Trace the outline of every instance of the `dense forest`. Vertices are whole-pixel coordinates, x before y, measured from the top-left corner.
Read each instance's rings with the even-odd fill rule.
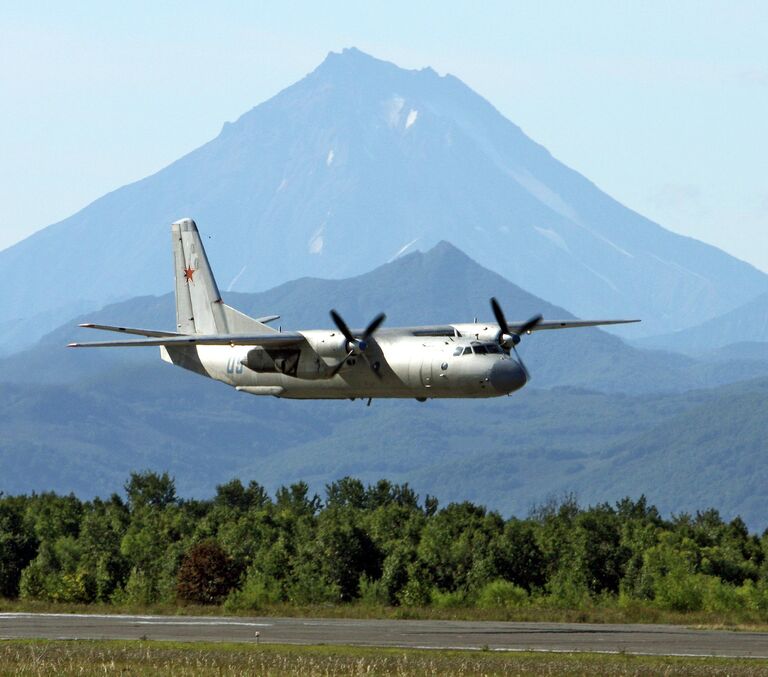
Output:
[[[219,486],[211,500],[188,500],[177,497],[173,479],[166,474],[133,473],[125,485],[125,495],[83,502],[73,495],[0,496],[0,597],[56,602],[149,605],[156,603],[223,604],[226,611],[254,611],[278,604],[364,604],[412,607],[453,607],[510,608],[534,605],[573,608],[605,599],[621,605],[641,603],[673,611],[715,611],[748,610],[768,619],[768,533],[752,535],[740,519],[724,522],[716,510],[665,518],[643,498],[583,508],[570,496],[535,507],[526,519],[507,518],[472,503],[453,503],[441,508],[433,496],[420,501],[410,487],[382,480],[370,487],[349,476],[326,486],[325,499],[311,493],[304,482],[280,488],[272,498],[256,481],[244,486],[239,479]]]

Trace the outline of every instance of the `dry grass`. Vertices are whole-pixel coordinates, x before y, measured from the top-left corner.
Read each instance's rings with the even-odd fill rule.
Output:
[[[438,651],[344,647],[257,646],[220,644],[111,641],[76,641],[10,640],[0,642],[0,675],[104,675],[119,674],[142,675],[341,675],[602,675],[636,676],[655,675],[713,676],[727,674],[736,677],[749,677],[768,674],[768,661],[744,659],[674,658],[615,655]]]

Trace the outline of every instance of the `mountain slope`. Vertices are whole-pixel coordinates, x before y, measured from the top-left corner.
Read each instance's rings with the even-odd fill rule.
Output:
[[[87,496],[106,495],[121,485],[130,471],[150,468],[174,474],[182,496],[210,496],[215,485],[236,476],[259,481],[269,489],[304,479],[315,489],[346,474],[371,482],[383,477],[410,483],[418,492],[438,495],[445,501],[473,500],[508,514],[524,515],[533,504],[572,490],[585,502],[611,501],[643,493],[666,513],[717,507],[728,519],[740,513],[752,529],[765,529],[768,470],[763,462],[768,436],[768,381],[736,384],[726,392],[716,390],[690,394],[620,396],[577,389],[525,390],[511,398],[480,402],[427,402],[377,401],[369,408],[357,403],[283,401],[245,396],[165,364],[109,373],[87,386],[46,387],[0,383],[0,491],[15,493],[53,489]]]
[[[594,501],[606,496],[625,494],[640,489],[654,495],[654,500],[665,510],[690,510],[707,502],[714,495],[718,496],[718,507],[733,509],[736,505],[741,513],[762,519],[762,526],[768,526],[766,507],[768,503],[768,467],[765,462],[768,444],[768,380],[764,379],[728,387],[685,412],[678,413],[631,439],[605,452],[607,462],[585,474],[580,480],[585,489],[582,493],[586,500]],[[739,489],[735,490],[731,481],[738,477]],[[686,496],[684,503],[679,501],[680,496]]]
[[[768,288],[768,276],[710,246],[671,233],[617,203],[576,172],[565,167],[454,76],[439,77],[433,70],[406,71],[352,49],[330,55],[313,73],[224,127],[219,136],[156,174],[107,194],[71,217],[0,253],[0,268],[13,283],[14,292],[0,301],[6,337],[24,325],[28,336],[36,337],[84,309],[141,294],[158,294],[170,290],[167,224],[189,214],[211,238],[205,242],[224,289],[255,291],[303,275],[340,278],[361,273],[411,248],[427,249],[446,238],[480,262],[528,290],[582,316],[634,315],[646,320],[636,331],[653,333],[686,327],[736,307]]]
[[[705,322],[681,331],[641,339],[636,343],[643,347],[676,351],[691,355],[703,355],[730,345],[768,343],[768,293],[764,293],[731,311]],[[736,354],[754,355],[755,346],[744,345],[744,350],[738,350]]]

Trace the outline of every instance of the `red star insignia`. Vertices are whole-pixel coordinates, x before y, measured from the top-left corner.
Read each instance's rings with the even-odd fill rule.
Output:
[[[184,275],[185,279],[189,282],[193,281],[193,276],[196,271],[192,268],[191,267],[187,267],[184,271]]]

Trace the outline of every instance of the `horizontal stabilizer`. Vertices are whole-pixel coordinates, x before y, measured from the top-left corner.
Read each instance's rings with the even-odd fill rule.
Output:
[[[67,347],[126,347],[212,345],[247,345],[277,347],[287,347],[299,345],[306,340],[302,334],[293,332],[275,332],[264,334],[247,334],[177,335],[173,336],[98,342],[80,343],[70,343]]]
[[[268,315],[262,317],[254,318],[255,321],[263,324],[267,324],[280,319],[280,315]]]

